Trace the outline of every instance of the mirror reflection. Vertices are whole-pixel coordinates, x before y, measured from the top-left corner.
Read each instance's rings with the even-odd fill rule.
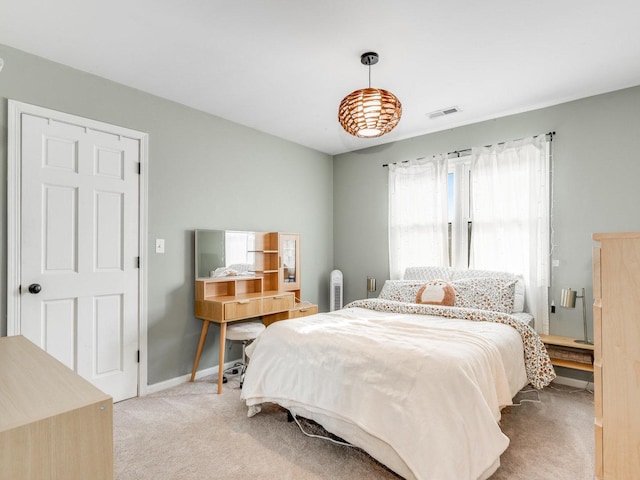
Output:
[[[195,270],[196,278],[217,277],[236,275],[254,276],[255,267],[255,232],[196,229],[195,234]]]
[[[286,283],[296,283],[296,241],[293,239],[285,239],[282,243],[282,260],[284,268],[284,274],[283,281]]]

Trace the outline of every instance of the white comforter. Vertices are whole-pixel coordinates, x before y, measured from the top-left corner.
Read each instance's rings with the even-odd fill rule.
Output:
[[[504,324],[372,311],[364,308],[352,308],[273,324],[249,347],[251,358],[241,395],[249,407],[271,401],[286,408],[300,406],[308,411],[352,424],[392,448],[415,478],[426,480],[476,480],[486,475],[486,470],[496,464],[509,442],[498,426],[501,406],[509,405],[514,391],[526,384],[520,335],[512,328]]]

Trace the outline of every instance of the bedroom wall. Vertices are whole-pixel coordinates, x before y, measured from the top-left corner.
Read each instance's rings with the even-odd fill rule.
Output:
[[[559,267],[552,267],[552,284],[550,297],[558,306],[561,288],[586,289],[589,336],[593,339],[591,306],[593,302],[591,265],[592,245],[591,235],[595,232],[640,231],[640,217],[636,209],[640,202],[640,86],[542,109],[483,122],[341,155],[334,157],[334,237],[335,267],[343,271],[345,302],[366,296],[366,276],[377,277],[378,290],[389,276],[388,264],[387,171],[382,164],[495,143],[553,131],[557,133],[553,140],[553,208],[552,212],[553,246],[552,259],[559,261]],[[575,310],[557,308],[550,318],[551,334],[581,338],[583,334],[581,303]]]
[[[6,335],[7,221],[7,99],[13,99],[149,133],[148,274],[148,383],[152,384],[190,373],[202,323],[193,316],[194,281],[192,229],[199,228],[296,232],[301,233],[303,281],[303,299],[318,303],[322,310],[328,310],[328,278],[333,265],[333,201],[332,197],[333,165],[331,156],[256,131],[204,113],[8,47],[0,45],[0,56],[6,61],[0,76],[1,129],[0,142],[0,207],[3,233],[0,237],[0,335]],[[217,338],[219,329],[215,326],[209,333],[200,368],[217,365]],[[165,238],[166,254],[154,254],[154,238]]]

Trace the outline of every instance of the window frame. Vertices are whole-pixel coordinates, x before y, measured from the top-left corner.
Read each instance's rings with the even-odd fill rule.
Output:
[[[468,268],[470,261],[470,252],[472,229],[471,206],[471,154],[448,158],[448,173],[447,177],[448,201],[447,207],[448,213],[449,266]],[[449,182],[452,177],[454,182]],[[449,191],[452,185],[453,191]],[[460,213],[461,219],[457,218]]]

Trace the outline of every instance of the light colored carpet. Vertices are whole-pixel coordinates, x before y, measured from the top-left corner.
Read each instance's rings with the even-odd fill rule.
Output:
[[[275,405],[266,406],[258,416],[248,418],[236,384],[231,378],[222,395],[216,395],[213,377],[178,386],[159,393],[118,403],[114,406],[115,480],[207,479],[244,480],[352,480],[357,479],[396,480],[400,478],[359,450],[304,436],[295,423],[287,422],[286,412]],[[509,407],[503,411],[501,427],[512,443],[501,459],[502,466],[490,480],[528,480],[532,479],[583,480],[593,479],[593,397],[590,393],[559,385],[539,392],[540,403],[524,401],[520,406]],[[519,393],[515,400],[537,400],[538,393]]]

